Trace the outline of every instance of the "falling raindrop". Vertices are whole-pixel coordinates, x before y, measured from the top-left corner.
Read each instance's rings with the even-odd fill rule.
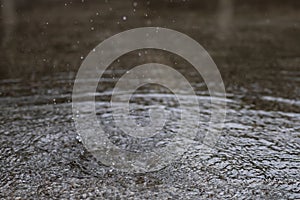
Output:
[[[137,2],[133,2],[133,6],[136,7],[137,7],[138,3],[137,5]]]
[[[77,141],[81,143],[82,142],[82,138],[78,135],[77,134],[76,139],[79,140]]]
[[[123,21],[126,21],[128,19],[126,18],[128,17],[124,16],[122,17]]]

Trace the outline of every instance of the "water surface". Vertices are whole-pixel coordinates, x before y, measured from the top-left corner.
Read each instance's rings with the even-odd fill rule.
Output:
[[[299,1],[289,1],[285,4],[280,1],[273,1],[245,3],[235,2],[225,4],[218,1],[199,3],[195,1],[170,3],[140,2],[136,5],[117,2],[103,2],[59,1],[51,3],[42,2],[33,4],[16,4],[17,11],[14,15],[14,23],[1,23],[1,30],[7,30],[2,36],[4,43],[1,48],[0,63],[1,78],[0,83],[0,194],[1,198],[44,198],[48,197],[83,198],[91,197],[114,198],[201,199],[205,198],[266,199],[300,199],[300,86],[299,82],[300,68],[300,13]],[[194,38],[207,49],[219,68],[226,86],[227,96],[227,116],[225,126],[218,144],[212,149],[201,146],[201,131],[206,129],[210,117],[209,104],[209,95],[203,81],[184,60],[166,52],[151,50],[132,52],[115,61],[106,73],[97,90],[96,97],[97,116],[105,122],[108,133],[118,122],[112,120],[108,104],[111,91],[118,78],[133,66],[151,61],[169,65],[186,75],[195,89],[199,99],[201,112],[199,143],[187,149],[185,153],[169,165],[158,171],[139,174],[132,174],[118,171],[97,161],[83,146],[74,126],[71,104],[72,89],[77,69],[85,55],[102,40],[120,31],[141,26],[161,26],[181,31]],[[138,89],[131,99],[132,115],[140,125],[149,123],[148,108],[156,104],[174,113],[178,112],[178,103],[170,91],[156,85],[150,85]],[[134,151],[147,151],[154,143],[149,142],[139,143],[132,140],[122,140],[122,135],[110,133],[111,139],[115,144]],[[169,133],[177,129],[171,119],[164,133]]]

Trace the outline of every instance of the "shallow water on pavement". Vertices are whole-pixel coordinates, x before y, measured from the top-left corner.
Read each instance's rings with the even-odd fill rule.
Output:
[[[253,197],[266,197],[275,198],[284,197],[295,198],[299,192],[299,179],[300,129],[299,125],[300,114],[295,112],[275,111],[269,111],[252,108],[241,99],[229,93],[228,98],[227,120],[218,145],[212,150],[205,149],[199,144],[191,147],[180,157],[170,165],[159,171],[143,174],[128,174],[119,172],[96,161],[84,148],[76,132],[73,124],[70,97],[71,84],[73,77],[66,74],[57,74],[54,79],[49,77],[40,82],[39,86],[42,90],[23,95],[14,95],[1,97],[1,113],[0,117],[1,125],[1,189],[3,195],[20,196],[75,195],[88,194],[88,195],[129,197],[135,195],[145,198],[152,195],[181,198],[188,197],[192,198],[203,197],[243,197],[249,194]],[[174,97],[157,90],[150,94],[140,89],[135,95],[137,99],[135,103],[145,105],[143,108],[147,110],[147,102],[165,102],[170,109],[177,109]],[[209,100],[208,95],[204,91],[200,97],[203,129],[210,116],[208,106]],[[3,83],[7,92],[12,91],[15,87],[19,88],[23,85],[22,91],[31,90],[32,86],[21,83],[17,80],[4,80]],[[103,102],[98,107],[96,112],[103,113],[108,111]],[[138,112],[135,116],[145,121],[145,112]],[[109,123],[111,119],[108,114],[105,122]],[[171,130],[177,129],[171,125],[167,128]],[[282,102],[278,99],[279,104],[288,102]],[[47,90],[47,85],[52,87]],[[147,148],[144,143],[142,147]],[[274,101],[278,100],[273,96]]]

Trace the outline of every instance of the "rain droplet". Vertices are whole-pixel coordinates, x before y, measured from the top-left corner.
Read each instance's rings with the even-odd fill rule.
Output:
[[[122,17],[123,21],[126,21],[128,19],[126,18],[128,17],[124,16]]]
[[[82,138],[78,135],[77,134],[76,139],[79,140],[77,141],[81,143],[82,142]]]
[[[133,2],[133,6],[136,7],[138,5],[137,2]]]

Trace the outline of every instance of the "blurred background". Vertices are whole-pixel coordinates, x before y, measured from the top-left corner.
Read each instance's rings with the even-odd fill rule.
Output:
[[[0,21],[0,152],[0,197],[6,198],[70,197],[76,198],[92,196],[105,198],[110,196],[127,198],[135,196],[145,198],[155,195],[159,198],[227,198],[231,197],[256,199],[299,198],[300,104],[300,0],[292,0],[131,0],[1,0]],[[122,174],[96,161],[85,150],[75,131],[72,118],[71,97],[73,84],[78,68],[85,57],[94,47],[107,38],[122,31],[143,26],[166,27],[186,34],[201,44],[209,53],[219,68],[227,90],[228,114],[222,139],[215,152],[203,156],[196,150],[192,148],[179,160],[159,172],[135,175]],[[138,64],[153,62],[163,63],[175,68],[187,76],[203,103],[204,121],[209,117],[209,112],[206,104],[209,96],[204,83],[186,61],[166,52],[150,49],[143,51],[135,51],[121,57],[113,63],[105,75],[106,79],[97,90],[97,101],[109,101],[105,91],[111,91],[116,80],[129,69]],[[165,95],[146,96],[147,93],[165,94],[171,91],[155,86],[141,88],[137,91],[138,97],[132,99],[133,103],[144,106],[159,102],[172,109],[177,107],[177,101]],[[107,113],[106,108],[98,107],[98,115]],[[141,111],[138,117],[147,118]]]
[[[242,1],[226,0],[198,1],[194,0],[132,1],[115,1],[75,0],[71,1],[53,0],[30,1],[26,0],[1,0],[1,37],[0,78],[18,78],[30,80],[34,80],[44,75],[48,75],[59,72],[74,73],[79,67],[82,60],[92,48],[105,39],[112,35],[128,29],[144,26],[156,26],[169,28],[183,32],[198,41],[210,54],[221,71],[224,80],[229,88],[242,86],[252,91],[257,89],[264,93],[271,92],[286,98],[298,98],[299,84],[299,38],[300,3],[296,0],[279,1],[275,0],[268,0],[262,1],[256,0]],[[154,59],[159,60],[168,59],[163,56],[156,55]]]

